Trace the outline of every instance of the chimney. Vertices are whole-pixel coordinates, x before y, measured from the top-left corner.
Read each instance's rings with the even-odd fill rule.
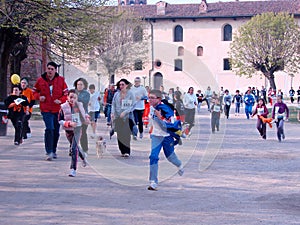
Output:
[[[163,16],[167,13],[166,12],[167,3],[163,1],[160,1],[156,3],[157,13],[157,15]]]
[[[206,0],[202,0],[199,7],[199,12],[200,14],[205,13],[207,13],[207,8],[208,8]]]

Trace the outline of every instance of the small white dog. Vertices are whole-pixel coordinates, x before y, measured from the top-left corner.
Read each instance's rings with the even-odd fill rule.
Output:
[[[106,151],[106,140],[101,136],[99,136],[96,142],[96,150],[97,156],[98,158],[103,155]]]

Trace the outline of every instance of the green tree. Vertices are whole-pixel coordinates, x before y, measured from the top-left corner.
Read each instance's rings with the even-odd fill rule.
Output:
[[[45,40],[49,44],[41,46],[46,48],[47,53],[54,51],[57,53],[63,53],[71,59],[78,58],[87,53],[95,46],[100,45],[103,41],[102,34],[106,32],[114,18],[109,7],[103,6],[108,0],[13,0],[1,0],[0,3],[0,100],[7,96],[8,70],[9,60],[15,64],[11,69],[10,74],[20,72],[20,64],[22,60],[26,58],[26,51],[29,45],[36,47],[42,43],[41,39]]]
[[[284,71],[290,74],[296,73],[300,67],[300,32],[299,27],[293,16],[283,12],[278,14],[270,12],[255,16],[248,22],[240,27],[235,35],[230,47],[230,51],[231,65],[236,74],[242,76],[246,76],[250,78],[254,75],[256,71],[260,71],[269,81],[272,88],[276,90],[274,71]]]
[[[118,11],[116,14],[121,16],[112,23],[111,29],[107,30],[104,36],[105,42],[100,45],[96,48],[96,53],[98,56],[98,60],[102,66],[106,68],[109,76],[109,82],[114,84],[114,78],[117,71],[127,74],[131,71],[137,69],[142,70],[145,63],[149,58],[148,54],[149,46],[149,38],[145,30],[146,23],[132,11],[131,8],[125,8],[119,7],[115,9]]]

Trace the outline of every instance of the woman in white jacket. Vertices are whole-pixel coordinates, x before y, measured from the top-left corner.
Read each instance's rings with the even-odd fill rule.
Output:
[[[185,121],[188,125],[189,123],[189,132],[194,125],[195,117],[195,108],[197,105],[197,98],[195,94],[194,93],[194,89],[193,87],[189,87],[188,92],[184,95],[183,102],[185,110]]]

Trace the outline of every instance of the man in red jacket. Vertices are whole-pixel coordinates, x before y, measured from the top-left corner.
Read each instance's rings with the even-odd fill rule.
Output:
[[[59,76],[60,75],[56,72],[58,65],[54,62],[48,62],[46,72],[39,77],[33,88],[35,99],[40,101],[40,110],[46,127],[44,135],[45,148],[47,157],[46,158],[47,161],[51,161],[53,158],[57,158],[56,151],[58,141],[59,137],[59,130],[60,126],[58,122],[58,114],[60,109],[60,105],[66,101],[67,99],[68,88],[63,77]]]

